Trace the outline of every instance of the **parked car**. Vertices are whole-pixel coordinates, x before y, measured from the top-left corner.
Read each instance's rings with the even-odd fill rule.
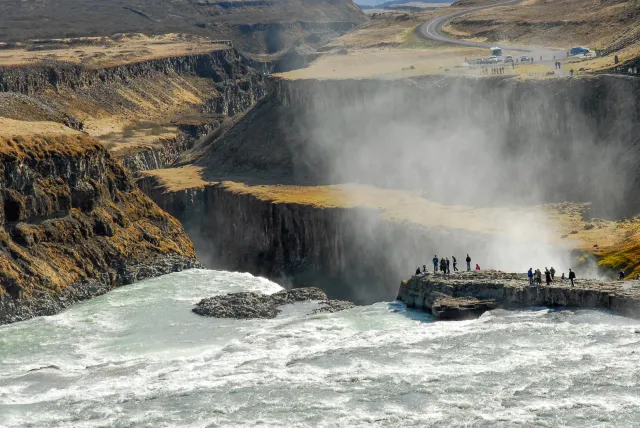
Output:
[[[493,56],[489,58],[488,57],[487,63],[490,64],[497,64],[498,62],[498,61],[497,57]]]
[[[513,57],[511,55],[507,55],[504,60],[505,63],[513,63],[514,61]]]
[[[476,58],[475,64],[481,65],[479,64],[485,64],[485,60],[482,58],[478,58],[477,60]]]
[[[524,55],[520,57],[520,62],[532,62],[534,58]]]

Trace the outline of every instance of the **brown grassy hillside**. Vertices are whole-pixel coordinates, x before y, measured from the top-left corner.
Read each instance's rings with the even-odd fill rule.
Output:
[[[528,0],[518,5],[480,11],[455,19],[452,23],[453,30],[457,32],[458,37],[483,39],[489,41],[508,41],[526,44],[567,47],[575,45],[586,45],[596,48],[602,48],[640,26],[640,1],[636,0]]]
[[[233,39],[242,50],[253,52],[275,52],[290,46],[296,41],[316,33],[314,26],[320,23],[334,23],[332,29],[340,32],[365,20],[364,13],[350,0],[255,0],[247,1],[225,0],[176,0],[172,1],[150,0],[117,1],[109,0],[42,0],[37,2],[7,1],[0,2],[0,42],[14,42],[32,39],[89,36],[109,36],[115,33],[134,32],[153,34],[180,32],[204,35],[217,38]]]

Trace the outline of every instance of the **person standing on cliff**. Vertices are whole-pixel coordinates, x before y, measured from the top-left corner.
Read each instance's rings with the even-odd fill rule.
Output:
[[[527,274],[529,281],[529,285],[533,286],[533,270],[534,269],[530,268],[527,273]]]
[[[457,264],[457,260],[455,256],[452,256],[452,260],[454,271],[454,272],[458,272]]]
[[[551,282],[551,274],[548,268],[545,267],[545,275],[546,285],[549,285]]]
[[[573,288],[574,284],[574,281],[576,277],[575,272],[573,272],[570,268],[569,271],[569,280],[571,281],[571,285]]]
[[[447,271],[446,261],[445,258],[442,258],[440,261],[440,269],[443,274],[446,275]]]
[[[438,260],[437,255],[434,255],[434,258],[432,260],[434,268],[434,273],[436,273],[438,269],[438,265],[439,259]]]
[[[551,280],[554,281],[555,279],[555,274],[556,272],[554,268],[552,266],[550,270]]]
[[[450,262],[449,258],[446,258],[446,268],[447,274],[450,274],[451,273],[450,268]]]
[[[468,253],[466,257],[467,270],[468,272],[471,271],[471,259]]]

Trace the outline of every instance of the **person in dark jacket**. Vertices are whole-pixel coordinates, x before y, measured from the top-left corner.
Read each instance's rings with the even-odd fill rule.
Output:
[[[454,271],[455,272],[459,271],[458,270],[457,265],[457,260],[455,256],[452,256],[452,260]]]
[[[529,285],[533,285],[533,270],[534,269],[530,268],[527,273],[527,276],[529,280]]]
[[[438,269],[439,258],[438,260],[437,255],[434,255],[434,258],[432,260],[434,268],[434,273],[436,273]]]
[[[447,271],[446,262],[445,258],[442,258],[440,261],[440,268],[441,272],[446,275]]]
[[[575,271],[574,273],[570,268],[569,271],[569,280],[571,281],[571,285],[573,288],[574,284],[574,280],[576,279]]]
[[[619,275],[619,280],[622,280],[620,281],[624,280],[625,276],[624,271],[622,270],[620,270]]]
[[[421,272],[419,266],[416,270],[415,274],[416,276],[421,274]]]
[[[467,271],[471,271],[471,259],[469,255],[470,254],[467,254],[466,261],[467,267]]]
[[[550,272],[551,276],[551,280],[553,281],[555,280],[555,276],[556,270],[552,267],[551,266]]]
[[[449,258],[446,258],[446,270],[447,274],[450,274],[451,270],[450,272],[450,262]]]
[[[551,274],[548,268],[545,267],[545,275],[546,285],[549,285],[551,282]]]

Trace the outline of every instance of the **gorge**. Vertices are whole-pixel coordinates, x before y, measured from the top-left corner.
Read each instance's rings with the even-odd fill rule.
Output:
[[[202,261],[210,267],[247,270],[289,286],[314,285],[323,288],[331,297],[367,303],[394,299],[398,280],[435,255],[471,255],[484,267],[525,272],[530,265],[580,268],[582,275],[605,275],[608,269],[635,270],[639,262],[629,259],[611,261],[609,254],[635,233],[635,221],[619,222],[636,214],[638,207],[632,195],[638,179],[635,172],[640,86],[637,80],[604,75],[577,79],[539,79],[430,77],[400,80],[303,80],[270,79],[267,97],[221,137],[177,161],[176,168],[144,172],[138,183],[160,206],[178,218],[193,239]]]

